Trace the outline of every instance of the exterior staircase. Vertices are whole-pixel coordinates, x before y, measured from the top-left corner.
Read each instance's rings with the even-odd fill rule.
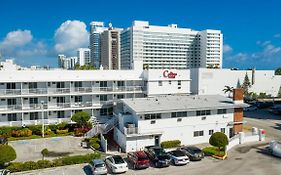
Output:
[[[118,121],[116,116],[112,116],[111,119],[107,120],[105,123],[101,123],[96,117],[92,117],[90,120],[92,122],[93,126],[91,130],[90,130],[86,133],[85,133],[84,137],[86,138],[90,138],[95,136],[99,134],[106,134],[110,131],[117,125]]]

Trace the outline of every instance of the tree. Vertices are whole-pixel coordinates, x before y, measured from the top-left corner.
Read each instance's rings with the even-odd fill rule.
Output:
[[[14,148],[9,145],[0,145],[0,154],[1,152],[0,161],[0,166],[4,166],[5,164],[6,163],[7,163],[16,159],[16,153],[14,149]]]
[[[94,66],[89,64],[84,64],[86,65],[81,66],[78,64],[76,64],[74,68],[76,70],[95,70],[95,67]]]
[[[251,84],[247,73],[246,73],[243,84],[242,83],[242,88],[244,92],[244,94],[246,94],[247,96],[250,86],[251,88]]]
[[[209,142],[211,145],[219,148],[219,150],[222,150],[223,147],[224,149],[227,144],[228,146],[228,140],[227,136],[223,133],[221,132],[217,132],[215,133],[210,137]]]
[[[230,96],[230,95],[233,91],[234,88],[229,86],[225,86],[224,90],[223,88],[224,93],[228,93],[229,98]]]
[[[48,156],[49,152],[50,151],[46,148],[44,148],[41,152],[43,161],[45,157]]]
[[[71,120],[77,123],[78,125],[83,127],[87,125],[90,118],[90,115],[86,112],[81,111],[83,112],[78,112],[74,114],[71,118]]]
[[[275,75],[281,75],[281,67],[280,67],[275,70]]]

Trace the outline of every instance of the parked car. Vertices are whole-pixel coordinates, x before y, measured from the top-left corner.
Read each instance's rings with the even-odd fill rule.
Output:
[[[281,157],[281,143],[276,141],[271,141],[269,145],[269,152],[273,155],[279,157]]]
[[[92,175],[98,175],[107,174],[107,169],[104,161],[100,159],[95,159],[91,161],[89,165],[90,165],[92,173],[94,174]]]
[[[0,144],[4,144],[7,145],[8,143],[8,142],[7,138],[0,137]]]
[[[189,159],[187,155],[182,151],[180,150],[176,150],[168,152],[168,154],[171,158],[172,163],[175,165],[187,165],[185,164],[189,163]]]
[[[117,155],[112,155],[114,156],[108,156],[106,157],[105,162],[108,167],[112,172],[113,173],[123,173],[127,171],[128,171],[128,166],[126,162],[121,156]]]
[[[132,163],[134,169],[137,169],[148,168],[150,164],[150,161],[148,157],[145,153],[144,151],[139,151],[135,152],[131,152],[127,154],[128,160],[131,164]]]
[[[194,161],[195,160],[200,160],[204,158],[204,154],[202,150],[194,146],[184,146],[186,147],[182,147],[178,149],[182,151],[189,157],[189,159]]]
[[[244,111],[256,111],[258,108],[257,107],[252,105],[253,106],[251,106],[244,108]]]
[[[269,109],[269,113],[270,112],[277,115],[280,114],[281,114],[281,105],[276,105],[272,107]]]
[[[6,169],[2,169],[1,171],[0,169],[0,175],[10,175],[12,173],[10,171]]]
[[[170,166],[170,162],[171,162],[170,156],[166,153],[164,149],[158,146],[149,146],[145,147],[145,152],[148,156],[155,166],[156,167],[166,167]]]

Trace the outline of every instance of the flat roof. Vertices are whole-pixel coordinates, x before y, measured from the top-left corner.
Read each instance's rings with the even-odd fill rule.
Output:
[[[158,113],[182,111],[188,111],[205,110],[220,109],[243,108],[249,106],[244,103],[234,103],[232,99],[219,95],[189,95],[191,96],[185,95],[168,95],[166,96],[161,96],[144,98],[126,99],[120,100],[126,105],[138,114],[153,113]]]

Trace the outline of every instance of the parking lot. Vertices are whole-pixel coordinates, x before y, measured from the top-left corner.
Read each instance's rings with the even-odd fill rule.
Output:
[[[51,152],[57,155],[74,155],[91,153],[94,152],[90,149],[86,149],[81,147],[80,143],[81,143],[82,138],[75,137],[71,136],[67,136],[63,137],[58,137],[39,139],[26,140],[14,141],[9,142],[10,145],[15,149],[17,154],[17,159],[14,161],[33,161],[42,159],[42,157],[41,153],[42,149],[46,148]],[[53,157],[48,157],[45,159],[52,159],[56,158],[55,156]]]
[[[247,125],[265,129],[267,133],[266,142],[256,142],[237,146],[229,151],[227,160],[222,161],[210,157],[206,157],[201,161],[191,162],[187,165],[183,166],[176,166],[172,165],[166,168],[158,168],[150,167],[144,170],[134,170],[131,168],[124,174],[129,175],[165,175],[172,174],[183,175],[187,174],[198,175],[206,174],[213,175],[241,175],[245,174],[250,175],[276,175],[281,173],[281,159],[270,155],[267,150],[268,142],[273,139],[281,141],[281,116],[277,116],[270,113],[266,110],[258,110],[258,111],[245,112],[245,120],[247,121]],[[28,173],[16,173],[14,174],[37,175],[90,175],[91,172],[87,164],[82,164],[80,165],[75,165],[42,170],[33,171]]]

